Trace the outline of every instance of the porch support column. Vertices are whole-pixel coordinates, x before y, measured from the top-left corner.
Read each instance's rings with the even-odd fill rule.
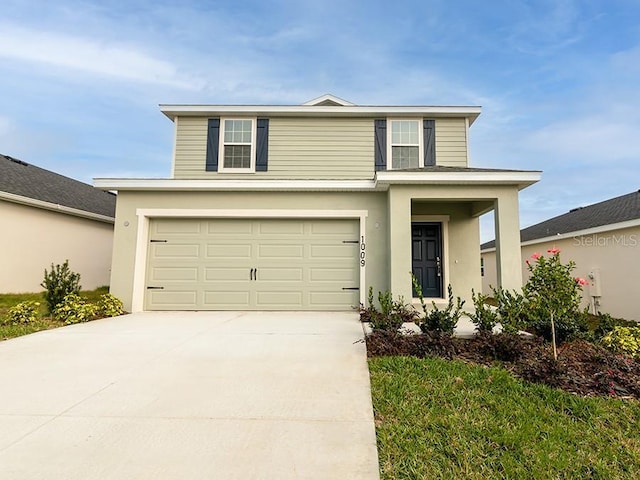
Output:
[[[388,190],[389,226],[389,268],[390,290],[394,298],[401,296],[409,303],[412,297],[412,286],[410,273],[412,269],[411,247],[412,243],[411,220],[411,193],[401,187],[392,187]]]
[[[494,215],[495,221],[496,255],[497,279],[498,285],[504,289],[517,290],[522,289],[522,273],[518,198],[518,191],[516,187],[503,192],[495,201],[495,211]]]

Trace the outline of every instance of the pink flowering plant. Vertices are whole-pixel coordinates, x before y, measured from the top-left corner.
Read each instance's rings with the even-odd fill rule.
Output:
[[[572,261],[563,264],[560,259],[560,250],[556,248],[547,250],[548,256],[534,254],[526,264],[531,276],[522,291],[527,304],[528,327],[536,333],[555,343],[556,339],[561,342],[586,330],[585,316],[580,310],[580,306],[582,287],[588,283],[585,279],[575,278],[572,274],[576,264]]]

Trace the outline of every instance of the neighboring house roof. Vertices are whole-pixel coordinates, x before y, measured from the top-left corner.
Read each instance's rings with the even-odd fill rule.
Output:
[[[76,210],[111,218],[115,217],[116,194],[103,191],[84,183],[35,166],[9,156],[0,154],[0,199],[2,193],[25,198],[52,205],[65,207]]]
[[[520,231],[521,242],[527,242],[543,238],[626,222],[640,219],[640,190],[588,206],[575,208],[564,214],[550,219],[524,229]],[[495,247],[495,240],[480,245],[482,250]]]

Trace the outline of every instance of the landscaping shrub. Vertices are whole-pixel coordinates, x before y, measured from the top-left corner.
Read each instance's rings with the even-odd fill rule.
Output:
[[[418,321],[418,325],[422,332],[441,332],[452,335],[458,321],[462,315],[462,306],[466,302],[459,297],[454,301],[452,286],[448,284],[448,303],[446,308],[442,310],[437,307],[433,300],[431,310],[425,303],[421,286],[413,274],[411,276],[414,288],[420,301],[425,317]]]
[[[116,297],[109,293],[101,295],[97,305],[98,307],[98,311],[101,317],[113,317],[121,315],[124,313],[122,301]]]
[[[552,255],[547,258],[537,253],[531,256],[534,261],[526,260],[527,268],[531,274],[529,279],[523,288],[523,294],[526,299],[526,306],[527,326],[535,333],[542,336],[546,339],[561,343],[588,330],[585,317],[579,308],[581,297],[582,286],[587,281],[571,276],[576,264],[572,261],[562,265],[560,258],[560,251],[554,248],[547,251]]]
[[[38,312],[40,304],[39,302],[31,301],[24,301],[14,306],[9,309],[7,319],[1,323],[5,325],[23,325],[32,323],[36,321],[38,317]]]
[[[614,352],[623,354],[631,357],[640,359],[640,326],[630,327],[616,326],[602,338],[601,342],[605,347]]]
[[[52,264],[50,272],[45,269],[44,274],[44,279],[41,285],[45,290],[44,296],[48,309],[48,313],[53,313],[56,308],[68,294],[78,294],[81,288],[79,283],[81,275],[70,270],[68,259],[61,265],[56,265]]]
[[[472,289],[472,298],[474,306],[474,312],[470,313],[469,317],[476,327],[479,332],[492,332],[494,327],[498,324],[498,312],[486,303],[487,298],[489,297],[480,293],[476,294]]]
[[[503,333],[511,333],[515,334],[526,328],[527,321],[526,312],[526,299],[520,292],[505,290],[500,287],[496,288],[492,288],[494,299],[496,303],[496,309],[499,320],[503,328]]]
[[[55,308],[53,315],[55,319],[63,322],[67,325],[77,323],[86,322],[95,318],[99,311],[99,307],[97,305],[85,302],[79,295],[72,293],[64,297],[63,301]]]
[[[406,322],[413,322],[417,315],[415,310],[409,305],[407,305],[402,297],[397,300],[393,300],[392,295],[389,291],[382,292],[378,292],[378,302],[380,306],[380,310],[377,309],[374,302],[373,290],[370,286],[368,294],[368,305],[366,308],[361,304],[359,310],[361,322],[370,322],[373,330],[396,331]]]

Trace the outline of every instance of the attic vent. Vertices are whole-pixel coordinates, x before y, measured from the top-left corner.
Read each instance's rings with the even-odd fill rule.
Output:
[[[568,212],[571,213],[582,209],[585,207],[578,207],[576,208],[572,209]]]
[[[3,155],[5,158],[11,161],[20,165],[26,166],[30,165],[29,164],[25,162],[18,159],[16,159],[10,156],[4,155]]]

